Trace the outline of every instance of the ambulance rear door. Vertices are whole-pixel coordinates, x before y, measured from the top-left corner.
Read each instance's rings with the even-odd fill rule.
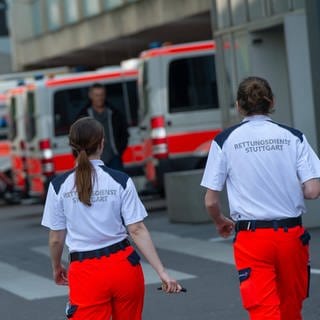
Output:
[[[53,176],[52,152],[51,148],[52,128],[52,121],[50,115],[53,113],[48,102],[48,89],[45,85],[44,81],[40,80],[33,87],[29,87],[27,92],[25,114],[26,137],[28,149],[27,158],[27,165],[29,184],[29,194],[32,196],[43,196],[45,193],[45,187],[49,178]]]
[[[122,157],[123,162],[126,172],[131,176],[143,176],[143,156],[141,140],[140,135],[140,131],[138,125],[138,121],[139,103],[138,94],[137,77],[138,73],[136,69],[135,71],[128,71],[124,72],[122,81],[123,101],[121,102],[124,106],[124,112],[126,116],[128,127],[129,134],[128,145]]]
[[[7,99],[5,94],[0,94],[0,171],[3,172],[7,172],[11,170],[10,148],[10,146],[8,138],[8,106]]]
[[[25,141],[26,133],[24,123],[24,107],[26,96],[26,87],[18,87],[10,91],[9,107],[10,129],[11,158],[14,185],[17,190],[21,191],[27,195],[28,189],[27,183],[26,162],[26,157],[27,153],[26,146],[26,139]]]
[[[208,144],[221,129],[221,116],[219,108],[214,57],[213,51],[206,51],[202,52],[189,52],[184,54],[174,55],[167,55],[162,57],[164,71],[166,69],[165,86],[167,88],[165,100],[167,108],[165,116],[167,125],[166,127],[168,139],[168,150],[170,158],[185,156],[196,156],[198,152],[201,157],[208,149]]]
[[[165,74],[161,55],[154,58],[146,57],[141,59],[141,62],[139,68],[138,89],[139,93],[139,136],[141,140],[145,174],[148,181],[153,181],[155,178],[155,169],[156,161],[154,158],[154,149],[152,141],[152,125],[153,119],[160,118],[164,119],[167,109],[166,105],[165,80],[164,82]]]

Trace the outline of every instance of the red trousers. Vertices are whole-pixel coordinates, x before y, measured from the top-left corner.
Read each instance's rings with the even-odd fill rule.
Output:
[[[75,320],[110,320],[112,315],[112,320],[141,320],[144,297],[144,281],[142,269],[140,264],[134,265],[126,258],[135,250],[130,246],[125,249],[106,257],[82,260],[82,262],[76,261],[71,263],[69,269],[69,295],[70,305],[69,309],[70,319]]]
[[[298,226],[290,228],[286,231],[282,228],[277,230],[271,229],[257,229],[254,231],[242,231],[238,232],[234,244],[234,254],[237,269],[239,273],[240,287],[240,291],[244,307],[249,313],[251,320],[302,320],[301,314],[303,301],[308,295],[310,270],[309,263],[309,254],[308,235],[303,227]]]

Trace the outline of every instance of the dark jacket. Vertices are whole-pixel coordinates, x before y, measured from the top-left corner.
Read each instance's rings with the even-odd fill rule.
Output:
[[[128,127],[125,115],[110,104],[107,101],[105,107],[111,109],[112,111],[112,125],[115,143],[118,152],[121,157],[123,154],[128,144],[128,140],[129,136]],[[88,109],[91,108],[91,104],[87,104],[82,110],[78,118],[86,116],[90,116],[89,112],[88,114]]]

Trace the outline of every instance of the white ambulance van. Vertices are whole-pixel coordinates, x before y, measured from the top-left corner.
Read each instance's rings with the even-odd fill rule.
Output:
[[[221,116],[219,107],[216,78],[215,63],[215,43],[211,41],[199,42],[175,45],[170,45],[145,51],[140,55],[139,84],[140,109],[139,120],[145,161],[144,165],[147,179],[152,186],[159,190],[163,190],[164,174],[168,172],[197,169],[204,167],[212,139],[221,131]]]
[[[114,107],[119,108],[127,117],[131,139],[123,157],[124,165],[129,174],[139,174],[142,170],[141,146],[137,145],[135,140],[137,128],[138,107],[137,84],[137,70],[125,70],[120,67],[115,68],[107,68],[97,71],[65,75],[56,78],[37,81],[33,87],[28,89],[25,112],[26,136],[28,151],[27,163],[30,195],[37,197],[44,197],[48,183],[53,176],[71,169],[74,165],[74,160],[68,142],[68,136],[70,125],[78,118],[80,113],[88,103],[88,90],[93,83],[101,83],[107,88],[107,98]]]

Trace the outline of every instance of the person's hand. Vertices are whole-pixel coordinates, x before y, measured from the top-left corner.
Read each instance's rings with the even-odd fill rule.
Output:
[[[173,279],[164,271],[159,274],[159,275],[162,282],[162,286],[161,287],[164,292],[169,293],[177,293],[181,291],[182,287],[177,281]]]
[[[56,266],[58,267],[53,268],[53,276],[54,280],[57,285],[68,285],[68,281],[67,272],[66,268],[62,265]]]
[[[216,226],[218,233],[224,238],[225,238],[229,237],[232,233],[235,226],[235,223],[230,219],[222,215],[218,216],[220,217],[214,219],[214,222]]]

